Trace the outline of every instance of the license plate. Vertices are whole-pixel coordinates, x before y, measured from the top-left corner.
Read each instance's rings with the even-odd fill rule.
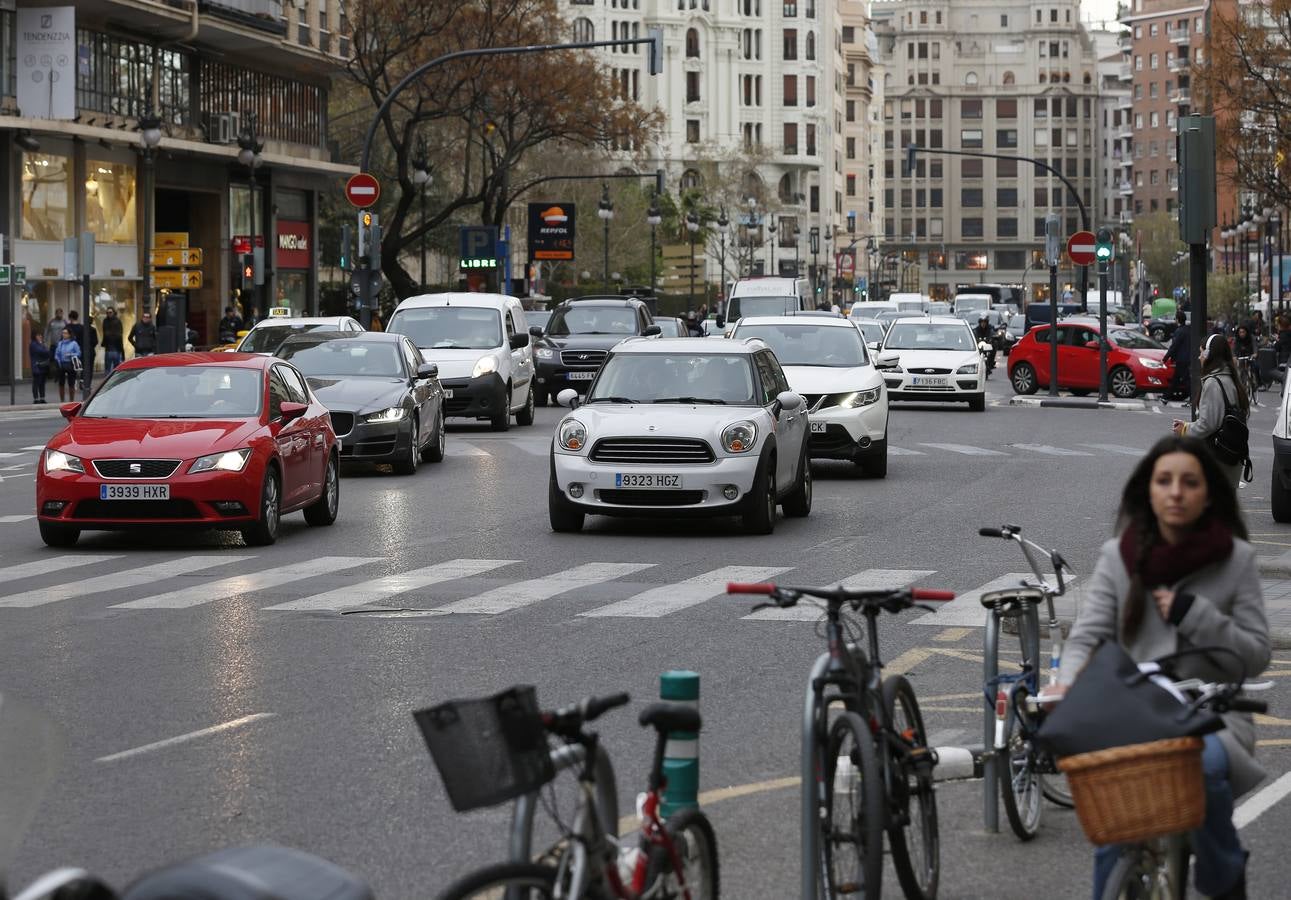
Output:
[[[948,378],[942,377],[915,376],[911,379],[914,386],[944,386],[948,385]]]
[[[586,371],[572,371],[567,373],[567,380],[575,381],[592,380],[595,376],[596,372]]]
[[[100,500],[169,500],[169,484],[100,484]]]
[[[616,473],[615,480],[615,488],[665,489],[681,487],[681,475],[651,474],[625,473]]]
[[[453,399],[454,394],[452,389],[443,389],[443,395],[445,399]]]
[[[826,433],[826,423],[822,422],[810,422],[810,429],[811,433]]]

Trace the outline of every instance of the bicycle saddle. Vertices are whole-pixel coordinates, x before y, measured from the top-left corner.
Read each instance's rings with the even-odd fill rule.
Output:
[[[1001,603],[1006,607],[1013,607],[1022,602],[1037,604],[1043,601],[1044,595],[1039,589],[1019,586],[1015,588],[1009,588],[983,593],[980,598],[981,605],[985,608],[990,609],[994,608],[997,603]]]
[[[683,704],[664,702],[659,702],[647,706],[639,715],[640,726],[651,726],[662,734],[674,732],[698,732],[702,725],[702,718],[697,709]]]

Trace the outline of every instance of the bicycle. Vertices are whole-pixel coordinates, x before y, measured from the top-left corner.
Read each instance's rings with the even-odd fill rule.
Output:
[[[699,732],[703,720],[696,708],[677,703],[653,703],[639,714],[640,725],[656,729],[656,742],[646,791],[637,798],[642,830],[634,847],[617,839],[617,811],[607,816],[606,804],[614,804],[613,772],[596,735],[585,727],[605,713],[630,702],[626,693],[588,699],[555,711],[538,712],[533,687],[517,687],[491,698],[450,702],[415,714],[456,810],[465,811],[518,799],[513,815],[511,860],[486,866],[453,882],[438,895],[439,900],[566,898],[570,900],[716,900],[720,889],[716,836],[709,819],[699,809],[685,809],[663,820],[659,814],[664,791],[663,756],[669,732]],[[562,837],[534,862],[517,854],[527,854],[533,797],[563,769],[577,769],[578,799],[571,825],[560,819],[552,796],[546,806]],[[551,749],[548,742],[553,736],[562,743]]]
[[[983,593],[981,603],[988,611],[984,641],[984,743],[993,750],[984,760],[984,814],[987,830],[998,830],[998,811],[994,803],[997,785],[1011,830],[1023,842],[1036,837],[1042,815],[1041,797],[1069,809],[1073,800],[1053,757],[1035,745],[1035,736],[1045,715],[1035,698],[1039,694],[1040,644],[1038,605],[1043,601],[1048,608],[1047,635],[1051,646],[1044,686],[1056,685],[1062,650],[1062,636],[1053,601],[1067,591],[1063,574],[1076,575],[1057,550],[1047,550],[1022,536],[1022,526],[980,527],[980,535],[1016,541],[1035,577],[1022,580],[1021,586]],[[1021,652],[1020,671],[1009,674],[999,674],[999,633],[1006,619],[1016,620]],[[1035,554],[1047,555],[1054,572],[1054,585],[1041,573]]]
[[[1251,406],[1259,406],[1256,394],[1260,385],[1260,379],[1254,356],[1237,356],[1236,360],[1238,367],[1238,375],[1243,388],[1247,395]]]
[[[727,593],[769,596],[771,601],[757,604],[754,609],[795,606],[803,597],[823,601],[827,653],[818,658],[809,683],[803,729],[802,835],[803,897],[878,899],[881,893],[883,834],[887,833],[894,865],[905,896],[914,900],[932,900],[936,895],[939,877],[939,841],[933,773],[936,754],[927,744],[926,733],[913,688],[901,674],[883,679],[876,620],[881,611],[896,613],[912,607],[931,609],[916,601],[954,599],[952,592],[922,589],[848,590],[842,587],[785,587],[767,583],[729,583]],[[851,622],[842,616],[845,606],[865,617],[869,651],[847,641]],[[829,720],[829,707],[840,700],[846,710]]]

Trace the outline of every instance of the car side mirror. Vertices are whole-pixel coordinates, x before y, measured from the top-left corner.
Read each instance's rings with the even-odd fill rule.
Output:
[[[529,334],[535,338],[541,338],[544,333],[542,326],[534,325],[529,327]]]
[[[642,331],[643,336],[657,336],[662,334],[662,330],[660,326],[656,324],[651,324]]]
[[[417,367],[416,374],[418,379],[426,379],[438,377],[439,372],[437,364],[431,363],[422,363]]]
[[[579,396],[577,391],[571,388],[567,388],[556,394],[556,401],[558,405],[571,409],[576,409],[579,404]]]
[[[509,346],[511,350],[519,350],[527,347],[530,343],[530,335],[525,333],[518,333],[510,336],[509,341]]]
[[[791,412],[796,410],[802,406],[804,402],[804,398],[795,392],[791,391],[783,391],[778,394],[776,398],[776,402],[782,410]]]
[[[289,423],[303,416],[309,408],[307,404],[289,401],[284,401],[279,407],[283,424]]]
[[[70,421],[78,414],[83,404],[80,402],[68,402],[60,405],[60,411],[64,418]]]
[[[880,351],[875,355],[874,360],[875,367],[880,369],[895,368],[899,365],[899,354],[894,351]]]
[[[877,353],[880,349],[880,342],[876,341],[867,342],[867,348],[871,351]]]

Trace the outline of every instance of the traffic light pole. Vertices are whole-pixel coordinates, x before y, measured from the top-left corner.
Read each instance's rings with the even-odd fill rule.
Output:
[[[1106,261],[1100,261],[1098,265],[1099,299],[1099,403],[1108,402],[1108,385],[1107,356],[1108,343],[1107,334],[1107,295],[1108,265]]]
[[[1050,315],[1049,354],[1050,358],[1048,394],[1052,397],[1058,397],[1058,383],[1059,359],[1057,337],[1058,306],[1057,293],[1058,265],[1061,255],[1061,221],[1057,215],[1051,213],[1046,218],[1046,260],[1049,266],[1050,286]]]

